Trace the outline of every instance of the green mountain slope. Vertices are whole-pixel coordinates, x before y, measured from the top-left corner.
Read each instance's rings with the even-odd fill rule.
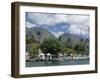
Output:
[[[45,29],[43,28],[37,27],[34,27],[30,28],[26,28],[26,34],[28,37],[32,37],[30,38],[41,43],[41,41],[42,43],[44,39],[48,39],[48,38],[52,39],[52,38],[56,39],[56,37],[51,33]]]

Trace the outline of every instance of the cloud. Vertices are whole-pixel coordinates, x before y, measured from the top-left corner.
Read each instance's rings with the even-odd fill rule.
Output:
[[[89,20],[89,16],[87,15],[68,15],[67,18],[67,22],[71,24],[82,24],[86,23],[87,20]]]
[[[73,34],[80,34],[87,35],[89,32],[90,23],[90,19],[89,15],[82,15],[68,14],[55,14],[51,13],[53,14],[49,13],[37,13],[27,12],[26,15],[26,26],[31,27],[38,27],[42,26],[42,28],[44,24],[45,25],[44,28],[49,29],[49,28],[52,30],[55,29],[53,30],[58,30],[55,28],[50,28],[50,27],[54,27],[56,24],[63,23],[67,23],[65,24],[67,25],[62,26],[62,28],[67,30],[65,31],[68,32],[68,29],[70,33]],[[63,33],[60,29],[59,30],[58,28],[59,32],[55,31],[57,32],[50,31],[54,34],[56,35],[54,36],[58,36],[57,37]],[[68,27],[67,24],[69,24],[70,24],[69,28],[65,28]]]
[[[33,27],[37,27],[37,25],[33,23],[31,23],[28,21],[26,21],[26,25],[25,23],[26,27],[30,28]]]
[[[57,31],[57,27],[54,27],[53,30],[56,31]]]
[[[50,32],[53,34],[57,37],[58,37],[64,33],[65,32]]]
[[[89,16],[85,15],[69,15],[69,18],[68,23],[70,24],[69,31],[71,34],[81,34],[86,36],[90,35],[89,34],[90,20]]]
[[[68,27],[64,25],[64,26],[61,27],[64,29],[66,29]]]
[[[36,24],[41,25],[53,25],[55,22],[55,16],[56,15],[52,14],[47,13],[49,14],[41,13],[27,13],[27,16],[28,20]]]
[[[56,14],[55,17],[55,23],[57,23],[62,22],[67,23],[68,19],[67,16],[69,15],[65,14],[67,15],[63,14]]]
[[[88,36],[89,34],[89,30],[88,29],[84,29],[85,26],[79,25],[72,25],[74,24],[70,25],[69,30],[70,33],[73,34],[79,34]]]
[[[26,13],[27,17],[26,15],[26,20],[27,20],[33,23],[40,25],[47,25],[52,26],[57,24],[58,23],[64,22],[67,23],[67,16],[69,15],[57,14],[51,13],[53,14],[47,13],[36,13],[28,12]]]
[[[86,21],[89,20],[89,16],[87,15],[81,15],[67,14],[55,14],[51,13],[53,14],[47,13],[34,13],[30,12],[28,13],[27,14],[27,18],[26,16],[27,20],[28,20],[34,23],[41,25],[52,25],[56,24],[60,22],[63,22],[71,24],[84,24],[85,23],[86,25]]]

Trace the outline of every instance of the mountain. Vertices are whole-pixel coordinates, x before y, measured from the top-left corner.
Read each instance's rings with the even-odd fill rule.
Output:
[[[40,43],[44,41],[42,40],[49,38],[49,39],[53,38],[56,39],[56,38],[52,33],[45,29],[40,27],[34,27],[30,28],[26,27],[26,34],[27,36],[33,38],[31,39],[35,39],[35,40],[40,42]]]
[[[67,40],[68,44],[70,41],[71,45],[75,46],[74,45],[81,43],[84,43],[82,44],[86,43],[87,46],[89,44],[89,40],[85,38],[82,37],[82,39],[80,36],[72,34],[66,33],[65,33],[63,34],[60,36],[59,36],[58,40],[60,40],[62,42],[66,42]]]
[[[71,43],[72,46],[76,46],[75,45],[80,43],[81,44],[82,43],[88,46],[89,46],[89,39],[87,39],[83,37],[81,39],[81,36],[73,34],[67,33],[62,34],[62,35],[57,38],[50,32],[47,30],[43,28],[39,27],[34,27],[30,28],[26,27],[26,36],[30,37],[31,39],[32,40],[42,43],[44,39],[49,39],[47,38],[52,39],[58,39],[61,43],[66,42]]]

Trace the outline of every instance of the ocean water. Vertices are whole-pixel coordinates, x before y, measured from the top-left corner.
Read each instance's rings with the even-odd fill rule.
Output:
[[[89,64],[90,62],[90,60],[88,59],[76,59],[78,60],[72,59],[74,60],[70,60],[56,61],[29,61],[31,62],[27,61],[26,62],[26,67],[37,67],[50,66],[56,66],[69,65],[80,65]]]

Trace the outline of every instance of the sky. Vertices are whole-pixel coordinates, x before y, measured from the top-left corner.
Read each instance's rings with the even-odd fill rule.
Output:
[[[57,37],[58,37],[63,34],[66,33],[74,34],[79,35],[80,35],[80,34],[84,36],[89,37],[89,31],[90,23],[90,19],[89,15],[83,15],[79,14],[81,15],[73,14],[66,14],[50,13],[38,13],[30,12],[26,12],[26,24],[25,22],[26,27],[30,28],[33,27],[39,27],[44,28],[46,29]]]

